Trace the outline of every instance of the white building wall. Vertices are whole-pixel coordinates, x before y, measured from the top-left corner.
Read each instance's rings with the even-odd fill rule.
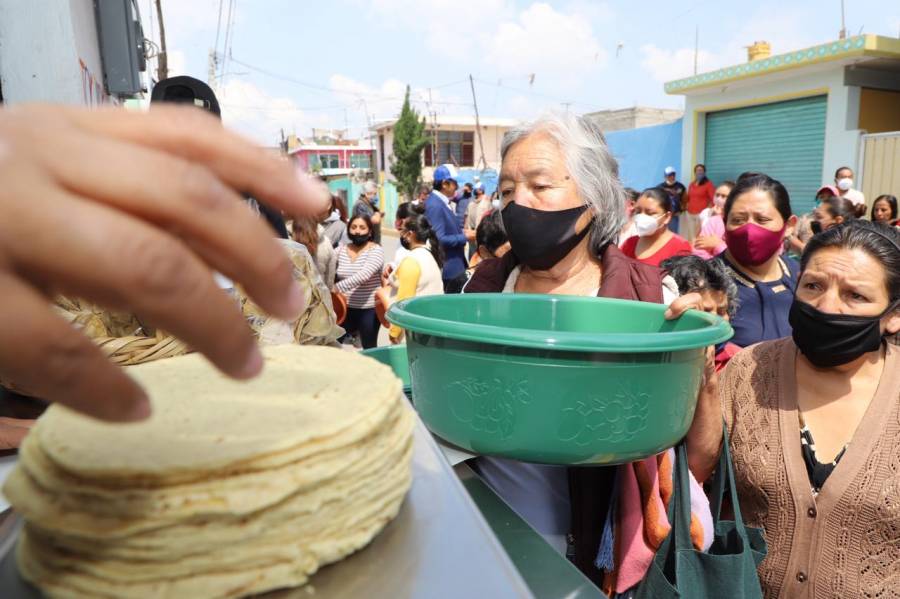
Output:
[[[102,70],[93,4],[92,0],[5,0],[0,3],[0,80],[4,101],[10,103],[39,101],[72,104],[88,104],[108,100],[103,93]]]
[[[825,70],[796,74],[789,71],[772,76],[765,80],[757,79],[715,88],[701,94],[686,96],[682,152],[682,171],[685,179],[690,179],[694,163],[705,161],[704,141],[705,137],[705,112],[786,100],[800,97],[824,94],[828,94],[826,114],[825,141],[822,176],[822,183],[832,182],[835,169],[841,166],[849,166],[857,172],[860,137],[862,132],[857,128],[859,120],[859,88],[845,86],[843,82],[843,65],[833,65]]]
[[[503,137],[509,127],[487,126],[482,126],[482,138],[487,167],[493,169],[500,169],[500,151]],[[384,134],[385,162],[385,177],[389,180],[393,180],[390,170],[393,142],[393,127],[389,130],[383,129],[376,134],[375,142],[378,147],[377,134]],[[481,151],[477,131],[474,136],[474,166],[480,166]],[[441,125],[439,131],[475,131],[474,127],[463,126]],[[430,179],[433,171],[433,167],[423,167],[423,179]],[[380,158],[377,158],[379,167],[380,169]]]

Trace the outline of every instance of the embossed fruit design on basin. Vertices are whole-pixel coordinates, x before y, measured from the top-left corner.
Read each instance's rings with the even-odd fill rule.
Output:
[[[421,297],[399,302],[389,310],[388,320],[406,329],[409,370],[414,405],[431,431],[450,442],[475,453],[550,464],[614,464],[647,457],[677,443],[686,434],[693,417],[704,364],[704,348],[731,338],[732,328],[721,318],[692,310],[675,321],[666,321],[662,305],[609,299],[520,294],[470,294]]]

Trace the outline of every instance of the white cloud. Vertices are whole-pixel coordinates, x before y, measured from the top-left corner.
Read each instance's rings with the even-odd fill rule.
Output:
[[[296,132],[299,136],[308,135],[310,126],[327,127],[331,124],[327,116],[321,114],[311,117],[306,113],[290,98],[272,96],[252,83],[235,78],[231,78],[216,91],[222,110],[223,121],[225,125],[242,133],[266,146],[275,146],[280,139],[280,130],[284,130],[285,134]]]
[[[664,82],[689,76],[694,73],[694,48],[682,48],[675,50],[662,49],[653,44],[644,44],[639,48],[643,58],[641,62],[642,67],[649,72],[656,81]],[[698,72],[703,72],[714,67],[715,59],[711,53],[701,49],[697,56]]]
[[[742,26],[730,38],[726,44],[711,48],[704,44],[702,28],[700,34],[698,60],[698,72],[704,72],[730,65],[739,64],[747,60],[747,47],[757,41],[766,41],[770,43],[773,55],[828,41],[832,37],[829,32],[811,33],[808,23],[808,15],[797,9],[781,9],[775,16],[765,11],[758,11],[742,21]],[[652,44],[644,44],[639,48],[642,55],[641,65],[658,81],[664,82],[693,75],[694,48],[688,47],[665,49]]]
[[[368,118],[373,121],[384,120],[396,117],[400,112],[405,96],[406,84],[396,79],[388,79],[376,87],[340,74],[330,76],[329,86],[334,92],[335,101],[351,105],[355,111],[369,111]],[[471,105],[459,96],[442,93],[441,89],[411,88],[410,99],[413,106],[423,117],[430,109],[438,114],[469,113]]]
[[[444,57],[464,60],[477,55],[477,49],[471,44],[466,44],[461,41],[467,37],[472,37],[468,29],[462,25],[453,25],[468,23],[494,23],[514,15],[514,4],[512,0],[357,0],[357,5],[366,5],[376,28],[412,30],[419,34],[410,39],[413,44],[424,43],[428,49]],[[454,33],[454,27],[460,31]]]
[[[604,67],[607,60],[607,53],[594,35],[589,21],[578,14],[564,14],[545,3],[534,3],[519,14],[517,20],[502,22],[490,38],[486,52],[485,61],[506,76],[525,76],[534,73],[546,81],[572,83],[590,71]]]

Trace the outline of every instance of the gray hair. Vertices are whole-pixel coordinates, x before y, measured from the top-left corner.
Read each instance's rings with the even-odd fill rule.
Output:
[[[661,266],[675,281],[681,295],[693,292],[700,292],[707,290],[723,292],[726,297],[728,313],[733,318],[738,306],[738,289],[730,270],[723,261],[717,259],[705,260],[695,255],[683,255],[670,258],[662,262]]]
[[[521,140],[538,133],[545,133],[554,139],[564,154],[567,168],[574,181],[580,197],[594,214],[591,247],[595,255],[599,256],[606,245],[615,241],[626,221],[625,206],[626,194],[618,175],[618,164],[610,152],[600,128],[588,118],[556,113],[547,113],[536,120],[513,128],[505,134],[501,148],[501,160],[505,158],[511,147]]]

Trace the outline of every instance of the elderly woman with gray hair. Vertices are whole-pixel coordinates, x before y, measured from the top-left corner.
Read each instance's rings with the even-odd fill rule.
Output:
[[[677,284],[660,269],[626,257],[614,243],[625,222],[626,193],[618,177],[618,165],[608,149],[601,131],[590,120],[566,115],[550,115],[506,133],[501,149],[502,161],[499,184],[503,221],[512,249],[504,257],[486,261],[477,269],[463,291],[468,292],[493,292],[564,294],[669,303],[678,296]],[[496,458],[479,458],[475,465],[485,480],[560,551],[564,551],[587,576],[601,587],[605,574],[595,566],[617,470],[611,467],[571,468],[529,464]]]

